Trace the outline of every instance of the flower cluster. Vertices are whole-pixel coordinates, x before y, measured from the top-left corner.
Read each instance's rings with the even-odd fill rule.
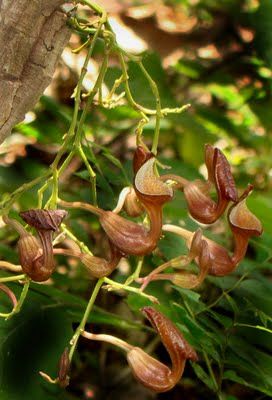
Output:
[[[259,236],[262,232],[261,222],[247,209],[246,199],[252,189],[251,185],[239,196],[228,161],[218,148],[208,145],[205,149],[205,161],[208,173],[207,181],[195,180],[191,182],[182,177],[171,174],[159,176],[156,167],[156,158],[151,152],[138,145],[133,161],[134,177],[133,186],[122,190],[116,208],[112,211],[107,211],[87,203],[59,201],[59,205],[64,208],[78,208],[87,210],[96,215],[108,239],[110,256],[106,259],[94,256],[88,253],[53,246],[53,233],[57,231],[67,212],[61,209],[55,210],[38,209],[25,211],[20,214],[26,223],[37,231],[38,237],[32,234],[17,221],[6,216],[2,219],[19,233],[18,249],[21,268],[30,279],[39,282],[47,280],[54,271],[56,263],[54,257],[55,253],[79,258],[94,278],[107,277],[118,265],[123,256],[142,256],[152,253],[157,246],[163,231],[175,233],[185,239],[188,252],[159,266],[148,275],[137,279],[143,291],[150,281],[165,279],[185,288],[193,288],[201,284],[207,275],[224,276],[233,271],[245,255],[249,240],[253,236]],[[83,332],[84,337],[94,340],[107,341],[126,350],[128,362],[137,380],[147,387],[157,392],[163,392],[172,388],[182,376],[186,359],[197,361],[197,355],[172,322],[158,311],[151,307],[145,307],[142,311],[157,332],[169,354],[172,364],[171,369],[140,349],[110,335]],[[200,229],[193,233],[181,227],[163,223],[163,206],[174,198],[174,190],[182,190],[191,216],[201,224],[211,224],[218,220],[227,209],[227,220],[233,236],[234,249],[232,254],[224,247],[205,237]],[[67,374],[70,364],[68,350],[64,351],[60,365],[59,381],[64,387],[69,380]],[[148,216],[148,226],[137,223],[118,214],[123,209],[129,217]],[[184,268],[193,261],[199,266],[199,274],[188,273]],[[16,298],[6,286],[1,285],[0,289],[6,293],[15,306]],[[172,267],[175,272],[163,273],[167,267]],[[211,192],[215,188],[217,200],[213,200]]]

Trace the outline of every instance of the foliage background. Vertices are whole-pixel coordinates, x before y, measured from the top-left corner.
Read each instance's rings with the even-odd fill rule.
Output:
[[[121,28],[120,41],[122,46],[131,46],[130,51],[145,51],[144,64],[159,86],[164,107],[174,107],[189,102],[193,105],[186,113],[166,117],[162,122],[159,149],[160,161],[172,167],[173,172],[192,179],[203,175],[203,144],[213,143],[222,148],[232,166],[237,185],[241,190],[251,181],[256,189],[248,202],[249,208],[262,220],[264,231],[262,238],[252,240],[246,258],[232,275],[224,278],[208,278],[197,291],[181,289],[166,282],[152,283],[147,291],[159,298],[161,310],[172,318],[200,355],[201,363],[188,365],[180,385],[168,393],[156,396],[139,386],[132,378],[121,353],[109,346],[93,344],[82,339],[73,364],[70,387],[65,391],[44,383],[38,374],[40,369],[54,375],[58,359],[79,321],[94,283],[76,260],[59,258],[57,271],[48,285],[32,284],[30,293],[21,313],[12,320],[0,322],[1,335],[0,400],[34,399],[129,399],[137,398],[180,399],[267,399],[272,397],[272,314],[271,255],[272,225],[271,199],[272,153],[271,139],[272,37],[272,4],[270,0],[181,0],[160,2],[100,1],[112,15],[112,26]],[[81,60],[80,55],[72,55],[70,49],[78,46],[82,38],[73,34],[69,48],[65,50],[53,83],[24,122],[15,127],[13,135],[0,147],[0,191],[5,195],[45,171],[53,160],[71,121],[73,102],[70,97],[76,82]],[[135,144],[134,130],[138,119],[138,114],[125,103],[113,109],[94,106],[84,126],[89,145],[85,150],[97,176],[98,202],[101,207],[111,209],[115,206],[119,191],[131,180],[131,160]],[[101,292],[91,318],[92,330],[115,334],[135,344],[150,345],[160,359],[168,361],[163,350],[148,327],[144,323],[138,309],[146,303],[140,296]],[[105,252],[105,239],[95,217],[80,211],[70,212],[69,226],[77,236],[99,255]],[[61,193],[68,198],[91,202],[91,195],[87,172],[79,159],[75,158],[61,179]],[[186,251],[183,241],[169,234],[161,240],[158,251],[145,259],[143,274],[157,265]],[[138,102],[147,107],[154,107],[154,97],[139,69],[131,62],[129,68],[131,90]],[[165,207],[165,220],[175,224],[183,223],[192,230],[198,227],[188,216],[182,194],[177,194],[174,201]],[[0,232],[0,258],[17,263],[16,236],[3,227]],[[230,235],[223,218],[204,233],[231,248]],[[18,210],[37,206],[36,189],[25,193],[15,205]],[[121,73],[114,57],[106,74],[105,91]],[[124,260],[114,279],[122,281],[135,266],[135,259]],[[90,87],[97,71],[103,49],[98,46],[88,74]],[[144,129],[144,138],[151,143],[155,122],[152,117]],[[8,301],[1,294],[1,308],[8,308]],[[20,286],[10,284],[17,294]]]

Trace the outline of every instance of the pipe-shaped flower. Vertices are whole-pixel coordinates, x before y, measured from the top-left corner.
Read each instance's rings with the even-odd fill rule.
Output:
[[[239,202],[231,207],[228,216],[229,223],[234,237],[234,250],[232,255],[229,255],[228,251],[222,246],[207,238],[202,238],[207,242],[210,260],[210,267],[208,272],[210,275],[221,276],[225,276],[232,272],[244,257],[248,246],[249,239],[253,236],[260,236],[262,232],[262,225],[256,216],[249,211],[245,203],[246,199],[242,198]],[[175,233],[183,237],[186,241],[187,247],[190,248],[192,239],[193,239],[195,233],[173,225],[164,225],[163,230]],[[199,258],[195,260],[199,265]]]
[[[161,235],[162,219],[162,208],[165,203],[172,199],[172,189],[162,182],[159,177],[155,174],[154,170],[155,158],[153,157],[147,160],[139,169],[135,177],[134,188],[149,217],[150,223],[149,229],[142,225],[130,221],[111,211],[106,211],[88,204],[79,202],[68,203],[60,200],[59,204],[65,207],[80,208],[90,211],[99,216],[100,222],[110,241],[124,254],[141,256],[151,253],[156,247]]]
[[[258,219],[247,207],[246,202],[246,198],[242,198],[239,202],[231,207],[228,214],[228,218],[231,229],[233,233],[235,243],[235,247],[234,254],[232,258],[233,262],[237,265],[244,257],[247,249],[249,239],[254,236],[261,236],[263,228],[261,223]]]
[[[145,307],[141,310],[157,332],[170,357],[172,365],[171,368],[163,364],[146,353],[141,349],[137,347],[134,348],[127,353],[127,360],[136,378],[145,386],[156,392],[164,392],[173,388],[180,379],[183,373],[185,365],[187,359],[194,361],[198,360],[197,354],[184,338],[181,333],[171,321],[161,313],[152,307]]]
[[[218,148],[214,148],[210,145],[205,145],[205,162],[208,172],[208,178],[207,183],[197,179],[197,180],[190,182],[182,178],[175,175],[165,175],[160,178],[164,180],[172,180],[178,183],[177,187],[183,190],[190,214],[194,218],[198,221],[205,224],[210,224],[216,221],[225,211],[230,201],[234,202],[238,202],[238,196],[234,181],[229,164],[225,156]],[[217,200],[216,202],[210,197],[209,193],[212,186],[214,185],[217,193]]]
[[[175,272],[171,274],[162,274],[161,277],[165,275],[164,279],[168,279],[178,286],[189,289],[192,289],[198,286],[203,282],[211,267],[212,263],[211,259],[208,245],[206,241],[202,239],[199,248],[199,254],[196,256],[196,260],[199,266],[199,274],[197,275],[183,270],[179,272]]]
[[[157,332],[170,357],[172,364],[170,368],[148,354],[140,348],[131,345],[120,339],[110,335],[100,334],[95,334],[83,332],[83,336],[90,339],[108,342],[113,344],[123,349],[127,354],[127,359],[129,364],[136,379],[142,383],[146,387],[156,392],[165,392],[173,388],[180,379],[183,373],[187,359],[197,361],[198,358],[196,353],[173,323],[161,313],[152,307],[144,307],[142,311]]]
[[[206,241],[202,239],[202,231],[199,229],[194,233],[191,241],[188,245],[189,251],[187,255],[182,255],[170,260],[154,269],[150,274],[145,277],[137,279],[137,282],[142,283],[141,290],[145,289],[149,282],[156,280],[170,280],[177,285],[186,288],[194,288],[200,285],[205,278],[210,268],[211,264],[209,249]],[[199,267],[199,273],[198,275],[188,272],[182,268],[190,264],[193,260],[197,260]],[[179,270],[178,272],[168,273],[162,273],[165,269],[171,267]]]
[[[21,216],[28,225],[35,228],[39,236],[40,242],[32,235],[29,234],[25,231],[23,231],[18,242],[18,246],[20,262],[23,270],[32,280],[40,282],[49,279],[55,268],[55,265],[53,251],[52,236],[53,232],[57,231],[63,219],[67,214],[67,212],[63,210],[49,210],[38,209],[34,210],[30,210],[20,213]]]

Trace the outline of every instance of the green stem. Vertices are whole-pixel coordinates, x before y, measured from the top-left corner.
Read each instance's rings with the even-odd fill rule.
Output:
[[[61,225],[61,231],[67,236],[73,240],[80,248],[83,252],[88,254],[93,255],[91,251],[89,249],[83,242],[78,239],[77,238],[67,227],[63,222]]]
[[[124,285],[129,285],[135,280],[139,278],[141,270],[143,265],[144,257],[141,257],[137,264],[135,271],[127,278]]]
[[[70,361],[72,360],[75,349],[76,349],[77,343],[81,334],[84,330],[89,316],[97,296],[101,287],[104,282],[104,278],[100,278],[97,282],[91,296],[89,301],[82,319],[72,338],[70,342],[71,348],[70,347],[69,357]]]
[[[92,9],[97,13],[103,15],[101,16],[105,15],[105,11],[97,4],[89,0],[76,0],[76,2],[81,4],[84,5],[88,6]]]
[[[109,290],[124,290],[130,292],[135,293],[149,300],[154,303],[158,303],[158,299],[155,297],[151,295],[145,294],[147,293],[142,292],[140,288],[131,287],[131,286],[125,284],[121,284],[114,281],[110,279],[105,277],[104,280],[104,282],[108,284],[108,288],[107,285],[105,288]]]
[[[127,71],[127,66],[123,54],[120,50],[117,55],[119,59],[122,71],[125,89],[127,99],[132,108],[139,112],[140,112],[142,116],[144,113],[144,119],[148,119],[145,114],[150,114],[150,111],[155,111],[146,108],[137,103],[134,99],[131,92],[129,85],[129,77]]]
[[[11,194],[10,194],[8,199],[3,200],[0,204],[0,209],[1,209],[0,213],[1,215],[6,213],[17,198],[26,191],[31,189],[36,185],[46,178],[51,175],[51,171],[49,169],[44,175],[40,176],[29,182],[24,184],[17,189]]]
[[[45,191],[48,187],[50,183],[53,179],[53,177],[49,177],[51,178],[48,178],[44,185],[38,190],[38,204],[37,208],[42,208],[43,199],[43,195]],[[68,166],[74,155],[74,150],[72,150],[68,155],[62,164],[58,171],[56,170],[59,179],[60,176]],[[44,208],[50,207],[52,196],[54,197],[58,195],[58,188],[53,189],[52,194],[50,198],[46,204]],[[58,181],[54,183],[56,184],[54,185],[58,185]],[[55,201],[55,197],[54,199],[53,203]]]
[[[55,209],[57,205],[58,193],[58,186],[59,172],[56,168],[53,172],[53,187],[51,197],[48,203],[50,209]]]
[[[242,327],[246,327],[250,328],[264,331],[269,333],[272,334],[272,330],[267,328],[263,326],[257,325],[256,326],[248,324],[240,323],[234,323],[234,328],[235,326]]]
[[[196,313],[196,315],[197,315],[210,309],[214,307],[224,296],[237,288],[240,284],[246,277],[248,274],[249,273],[244,273],[239,279],[232,287],[227,290],[223,291],[221,295],[212,303],[210,304],[204,309]]]
[[[22,306],[25,300],[29,289],[30,283],[30,278],[27,278],[22,290],[21,293],[19,300],[16,306],[9,315],[7,315],[6,319],[9,319],[14,315],[20,312]]]
[[[0,277],[0,282],[10,282],[15,281],[22,280],[26,279],[26,274],[19,274],[21,275],[12,276],[1,278]]]
[[[103,24],[106,20],[106,13],[102,10],[98,6],[94,5],[95,8],[99,8],[98,12],[102,14],[99,24],[99,26],[94,36],[90,47],[88,51],[82,68],[78,83],[76,88],[75,101],[74,113],[73,114],[72,121],[63,144],[51,167],[53,170],[57,168],[60,160],[67,148],[71,138],[74,135],[77,122],[78,114],[80,106],[81,94],[82,87],[84,78],[87,72],[87,68],[89,60],[92,55],[95,44],[98,37]],[[89,2],[85,1],[79,1],[79,3],[89,5],[90,7],[94,7]]]
[[[80,143],[81,139],[81,135],[82,133],[83,127],[87,114],[89,110],[89,107],[93,100],[100,86],[101,86],[105,76],[106,70],[107,72],[108,62],[108,54],[107,54],[104,59],[100,69],[100,71],[95,84],[93,88],[88,95],[86,104],[82,113],[78,124],[78,128],[76,134],[75,142],[75,146],[78,147]]]
[[[85,165],[90,176],[91,189],[92,197],[92,202],[96,207],[97,205],[97,201],[96,182],[96,174],[89,163],[87,158],[80,144],[77,150],[78,152],[78,153]]]
[[[210,361],[206,353],[207,352],[203,352],[203,354],[208,370],[214,385],[214,389],[216,393],[218,390],[218,384],[217,382],[211,366]]]
[[[141,61],[138,64],[141,70],[148,81],[151,89],[155,97],[156,103],[156,121],[155,130],[154,134],[152,147],[151,151],[156,155],[157,153],[157,149],[159,140],[160,126],[160,122],[162,117],[161,108],[161,101],[159,92],[157,84],[154,81],[149,74]]]

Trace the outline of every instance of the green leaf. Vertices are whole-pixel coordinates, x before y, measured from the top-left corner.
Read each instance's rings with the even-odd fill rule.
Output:
[[[260,56],[264,58],[268,64],[268,65],[272,66],[272,21],[271,17],[272,13],[272,2],[269,0],[261,0],[260,5],[256,12],[252,16],[252,24],[256,30],[255,41],[255,45],[258,52]]]
[[[175,307],[178,319],[175,321],[187,340],[188,340],[195,349],[200,351],[204,351],[215,360],[220,363],[220,357],[218,352],[215,346],[216,344],[216,339],[211,332],[206,330],[198,323],[189,316],[185,309],[176,303],[172,305]]]
[[[194,60],[185,60],[181,59],[175,64],[174,68],[177,72],[186,76],[193,79],[199,79],[200,75],[205,71],[205,68],[198,62]]]
[[[230,339],[229,346],[226,352],[226,360],[225,360],[227,367],[231,369],[231,372],[227,371],[224,374],[224,379],[229,379],[260,391],[268,395],[272,395],[272,356],[259,350],[254,346],[249,345],[247,342],[239,338],[232,336]]]
[[[56,376],[57,370],[57,365],[59,358],[70,339],[72,334],[72,326],[66,314],[65,309],[56,309],[49,307],[50,302],[40,295],[34,292],[30,292],[27,300],[20,314],[7,321],[2,319],[0,322],[0,332],[1,336],[0,343],[1,358],[0,365],[1,370],[0,379],[0,394],[1,400],[27,400],[31,398],[42,400],[48,400],[55,399],[56,394],[61,392],[60,388],[48,384],[43,381],[39,374],[41,370],[53,376]]]
[[[199,364],[195,363],[191,363],[191,365],[196,375],[210,390],[215,391],[214,383],[210,376],[209,376]]]

